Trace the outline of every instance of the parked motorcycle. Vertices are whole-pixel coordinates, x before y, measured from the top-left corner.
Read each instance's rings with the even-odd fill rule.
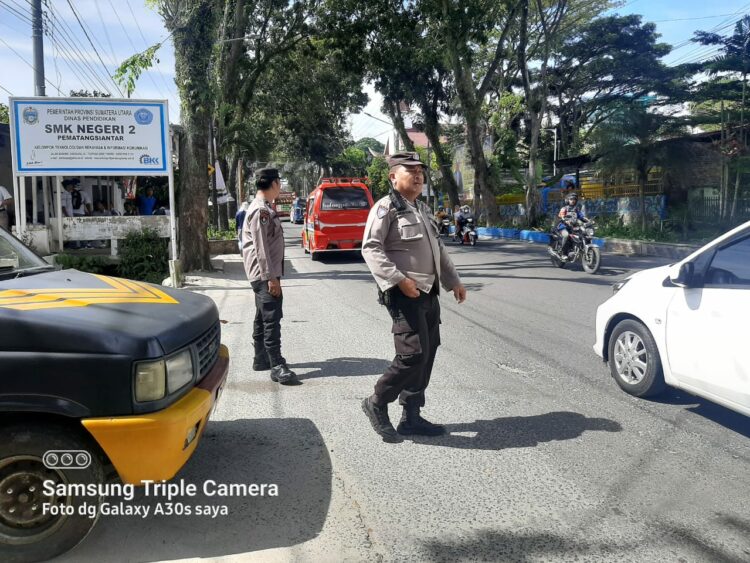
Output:
[[[600,267],[601,261],[600,249],[592,243],[595,233],[595,225],[591,222],[585,225],[574,216],[568,216],[564,219],[570,233],[567,255],[562,256],[562,237],[555,227],[552,231],[548,251],[552,264],[559,268],[564,268],[566,264],[580,261],[585,272],[591,274],[596,273]]]
[[[457,235],[457,239],[460,244],[470,244],[471,246],[475,246],[477,242],[478,238],[476,231],[476,227],[473,217],[465,218],[465,222],[462,228],[460,233]]]

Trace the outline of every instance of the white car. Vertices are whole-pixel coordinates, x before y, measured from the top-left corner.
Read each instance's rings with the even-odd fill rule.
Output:
[[[621,388],[632,395],[643,397],[656,395],[667,385],[680,388],[750,416],[750,251],[750,221],[717,238],[677,264],[641,271],[614,285],[615,294],[598,308],[596,319],[596,342],[593,350],[608,363],[613,377]]]

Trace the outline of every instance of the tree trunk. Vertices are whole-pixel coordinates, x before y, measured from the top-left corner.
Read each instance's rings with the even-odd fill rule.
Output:
[[[648,174],[648,170],[640,166],[638,173],[639,177],[639,190],[641,229],[642,233],[645,233],[646,229],[646,220],[645,197],[645,191]]]
[[[185,272],[196,270],[211,270],[210,258],[207,237],[208,214],[206,204],[208,193],[207,187],[208,141],[207,137],[208,117],[202,108],[187,115],[183,106],[182,118],[185,131],[185,154],[179,176],[180,212],[179,218],[180,236],[180,259]]]
[[[218,207],[216,183],[216,170],[209,178],[211,204],[209,217],[211,226],[216,229],[219,223],[218,216]],[[216,164],[216,159],[214,133],[213,120],[209,118],[209,135],[208,139],[209,163],[213,168]]]
[[[390,118],[403,144],[406,151],[414,152],[414,144],[407,134],[405,125],[398,102],[385,101],[385,106],[386,112]]]
[[[539,200],[538,181],[540,175],[537,168],[538,162],[539,137],[541,129],[541,121],[538,115],[530,111],[531,123],[531,135],[529,149],[529,156],[528,169],[526,181],[526,217],[528,226],[533,227],[537,226],[538,220],[538,206]]]
[[[458,190],[458,185],[453,174],[453,165],[451,156],[447,153],[440,140],[440,135],[438,122],[436,116],[432,114],[429,107],[425,107],[426,103],[422,108],[425,121],[425,133],[435,153],[435,158],[441,172],[441,182],[448,194],[451,207],[459,205]]]
[[[215,15],[213,11],[214,4],[207,0],[197,0],[190,3],[175,3],[173,12],[163,11],[167,28],[172,35],[174,44],[176,80],[181,100],[181,113],[184,130],[184,150],[181,154],[181,167],[179,177],[179,256],[184,271],[199,270],[211,270],[207,233],[208,216],[206,203],[208,196],[208,132],[210,117],[207,110],[211,107],[211,94],[207,84],[206,70],[209,64],[214,37]]]

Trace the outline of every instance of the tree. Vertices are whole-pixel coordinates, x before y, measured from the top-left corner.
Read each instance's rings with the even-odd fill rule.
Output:
[[[363,138],[355,142],[354,147],[362,149],[366,151],[369,149],[376,153],[381,154],[384,152],[385,146],[384,144],[376,139],[368,137]]]
[[[635,171],[639,188],[640,217],[641,229],[645,231],[646,227],[645,198],[645,190],[649,173],[655,165],[666,165],[667,155],[676,158],[674,152],[669,152],[664,140],[684,133],[684,121],[680,118],[655,111],[640,100],[624,104],[601,125],[593,136],[595,150],[599,158],[599,164],[606,172],[625,171]]]
[[[745,111],[747,96],[747,77],[750,70],[750,16],[746,16],[736,23],[733,34],[728,37],[723,37],[715,33],[696,31],[695,41],[704,45],[719,45],[721,54],[706,63],[705,68],[711,75],[720,75],[738,78],[741,80],[741,97],[739,114],[739,141],[742,149],[736,155],[735,183],[731,209],[729,213],[730,220],[735,219],[737,201],[739,197],[741,179],[748,166],[745,157],[747,142],[747,137],[745,129]]]
[[[372,192],[373,199],[376,201],[388,194],[391,186],[389,178],[389,167],[384,157],[375,157],[368,168],[367,173],[370,188]]]
[[[7,124],[9,124],[9,108],[7,105],[0,103],[0,123]]]

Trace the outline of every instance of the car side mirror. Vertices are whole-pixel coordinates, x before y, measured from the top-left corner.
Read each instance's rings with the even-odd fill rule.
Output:
[[[685,262],[674,266],[670,272],[670,281],[675,285],[686,288],[689,287],[693,279],[694,273],[694,264],[691,262]]]

